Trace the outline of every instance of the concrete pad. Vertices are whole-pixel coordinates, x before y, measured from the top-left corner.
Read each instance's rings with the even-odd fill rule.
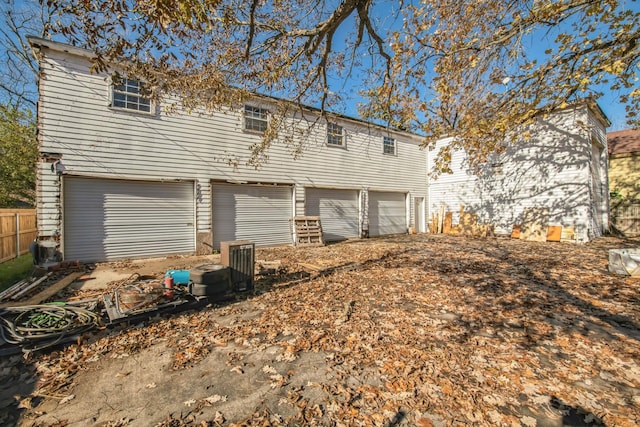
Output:
[[[176,351],[160,341],[133,356],[125,353],[102,358],[87,365],[88,369],[80,374],[77,381],[78,386],[66,400],[49,399],[39,409],[41,415],[32,420],[31,426],[52,425],[63,420],[70,426],[126,425],[143,427],[162,424],[170,417],[182,418],[190,416],[194,425],[203,425],[216,418],[217,411],[227,421],[223,424],[243,421],[247,416],[247,411],[265,407],[282,417],[292,416],[297,411],[295,395],[308,399],[310,407],[327,399],[327,392],[320,387],[329,379],[325,364],[326,352],[300,352],[293,361],[277,361],[284,350],[282,346],[269,346],[260,351],[231,344],[227,346],[211,348],[211,354],[191,368],[174,371],[171,367]]]
[[[97,265],[95,269],[88,274],[76,280],[70,287],[73,289],[86,291],[110,289],[109,283],[126,279],[135,273],[145,276],[150,276],[163,277],[165,272],[170,269],[190,269],[194,266],[203,264],[220,263],[220,254],[214,254],[210,255],[177,257],[165,257],[130,260],[123,264],[118,262],[101,264]]]
[[[75,281],[69,286],[73,289],[86,291],[91,290],[104,290],[109,289],[109,283],[126,279],[132,275],[132,273],[107,269],[97,269],[92,271],[89,275],[85,275]]]

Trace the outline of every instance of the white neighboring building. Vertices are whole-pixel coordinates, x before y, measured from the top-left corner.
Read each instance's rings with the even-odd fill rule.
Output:
[[[598,106],[587,101],[556,112],[545,118],[540,118],[528,130],[531,137],[509,145],[505,153],[494,155],[476,174],[469,167],[466,155],[463,151],[453,151],[452,174],[444,174],[429,183],[429,216],[443,206],[454,213],[454,223],[458,223],[460,205],[464,205],[466,212],[477,213],[479,222],[494,225],[497,234],[511,234],[513,225],[521,223],[525,208],[538,208],[547,209],[549,213],[549,224],[575,228],[575,239],[581,243],[600,236],[608,229],[609,221],[607,163],[606,128],[610,123]],[[429,171],[433,170],[434,163],[433,159],[440,148],[448,144],[452,139],[442,139],[429,155]]]
[[[274,144],[268,152],[269,162],[257,170],[245,164],[251,145],[260,141],[261,132],[274,107],[268,99],[260,98],[226,111],[200,115],[179,111],[167,114],[144,97],[136,80],[112,82],[109,74],[92,74],[89,51],[33,37],[29,40],[40,62],[38,121],[40,160],[38,169],[37,206],[39,238],[58,241],[65,260],[95,261],[185,253],[209,253],[224,240],[248,239],[260,246],[292,244],[291,218],[300,215],[320,215],[327,240],[404,233],[411,227],[424,232],[427,189],[427,154],[419,147],[420,137],[409,133],[394,131],[339,115],[317,128],[308,139],[303,156],[295,161],[286,144]]]

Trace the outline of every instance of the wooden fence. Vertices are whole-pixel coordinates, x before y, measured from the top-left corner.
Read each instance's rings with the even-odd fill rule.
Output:
[[[31,243],[37,236],[36,218],[36,213],[35,209],[0,209],[0,263],[16,258],[21,255],[29,252],[29,247]]]
[[[621,232],[628,237],[635,237],[640,236],[640,203],[636,204],[620,205],[612,208],[611,215],[613,224],[617,230]]]

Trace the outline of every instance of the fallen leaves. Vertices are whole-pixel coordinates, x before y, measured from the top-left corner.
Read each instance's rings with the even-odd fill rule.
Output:
[[[395,419],[425,427],[441,424],[539,425],[564,411],[579,412],[590,424],[632,425],[640,423],[640,403],[635,392],[640,386],[639,282],[609,275],[606,271],[606,249],[621,242],[613,240],[583,246],[513,241],[508,239],[478,240],[440,236],[408,236],[357,241],[321,247],[260,249],[259,258],[282,260],[281,273],[256,281],[257,294],[244,301],[148,323],[138,328],[120,329],[83,344],[38,357],[36,361],[40,393],[57,395],[71,388],[76,375],[104,357],[125,358],[161,341],[173,352],[171,370],[193,369],[217,347],[228,347],[225,369],[240,376],[257,370],[256,386],[264,384],[276,403],[259,403],[241,418],[228,421],[240,425],[321,425],[337,419],[344,425],[386,425]],[[221,425],[226,405],[237,399],[230,381],[229,390],[203,398],[183,396],[177,400],[192,409],[215,405]],[[304,354],[320,353],[326,380],[297,383],[296,378],[307,370]],[[244,359],[246,354],[264,353],[267,348],[279,349],[264,363],[252,368]],[[303,264],[322,266],[305,276],[297,269]]]
[[[229,370],[232,372],[234,372],[238,374],[243,374],[244,372],[241,366],[236,366]]]
[[[69,395],[60,400],[59,404],[64,404],[69,402],[74,399],[75,399],[75,395],[71,394],[72,395]]]

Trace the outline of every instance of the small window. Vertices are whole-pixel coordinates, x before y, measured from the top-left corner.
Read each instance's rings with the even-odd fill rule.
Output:
[[[146,89],[145,88],[144,83],[137,80],[125,78],[120,78],[116,80],[114,78],[112,97],[112,107],[149,113],[151,110],[151,100]]]
[[[244,129],[251,132],[264,133],[268,126],[268,110],[262,108],[246,105],[245,104],[244,113]]]
[[[328,123],[327,128],[327,144],[335,146],[344,146],[343,127],[334,123]]]
[[[494,176],[498,176],[503,175],[504,171],[504,168],[503,163],[494,163],[492,164],[491,165],[491,172]]]
[[[395,155],[396,153],[396,146],[395,139],[390,137],[385,136],[384,138],[383,136],[383,152],[384,154]]]

